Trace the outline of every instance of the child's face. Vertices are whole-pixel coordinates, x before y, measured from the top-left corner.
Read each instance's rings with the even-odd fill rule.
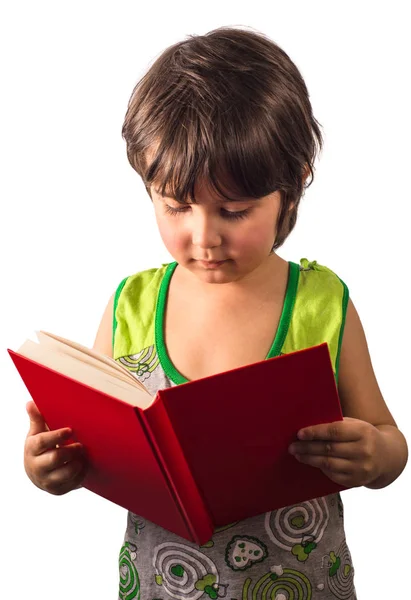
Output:
[[[274,244],[277,220],[280,208],[281,196],[279,191],[259,199],[235,201],[226,201],[220,198],[207,185],[198,185],[195,190],[196,204],[180,204],[170,197],[161,197],[152,185],[151,192],[157,222],[162,239],[168,251],[179,264],[205,283],[227,283],[240,280],[250,274],[266,261]],[[206,261],[224,261],[218,264]]]

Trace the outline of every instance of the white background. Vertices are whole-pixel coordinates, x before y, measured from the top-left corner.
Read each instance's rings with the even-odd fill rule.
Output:
[[[297,226],[278,254],[297,263],[303,256],[332,268],[347,284],[365,329],[374,368],[382,393],[401,430],[411,440],[410,412],[409,225],[410,105],[410,42],[406,2],[207,2],[55,2],[15,0],[3,3],[0,16],[1,72],[1,216],[1,399],[2,407],[1,448],[0,597],[56,599],[117,598],[117,559],[125,528],[126,511],[82,489],[59,498],[36,489],[24,474],[22,455],[28,420],[24,407],[29,397],[5,349],[16,349],[40,327],[91,346],[107,300],[124,276],[171,260],[158,236],[149,198],[139,178],[128,164],[121,128],[129,97],[136,82],[165,48],[191,34],[201,34],[223,25],[250,26],[268,35],[283,47],[300,69],[308,87],[315,115],[324,128],[325,148],[317,164],[315,180],[303,199]],[[355,579],[359,600],[403,597],[408,585],[407,565],[410,539],[410,468],[396,482],[383,490],[354,489],[343,493],[346,533],[356,572]]]

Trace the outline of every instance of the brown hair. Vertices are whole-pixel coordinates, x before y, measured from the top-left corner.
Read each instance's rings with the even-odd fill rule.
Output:
[[[135,87],[130,99],[122,131],[127,147],[128,160],[142,179],[150,196],[151,185],[155,183],[161,194],[168,194],[180,202],[195,201],[194,188],[198,178],[205,178],[219,195],[228,199],[259,198],[279,190],[283,193],[277,225],[277,234],[273,250],[280,247],[295,226],[298,207],[303,192],[313,181],[317,145],[321,152],[323,142],[318,121],[314,118],[307,88],[297,67],[278,45],[262,34],[230,27],[221,27],[201,36],[193,35],[165,50]],[[312,180],[306,185],[305,178],[310,172]]]

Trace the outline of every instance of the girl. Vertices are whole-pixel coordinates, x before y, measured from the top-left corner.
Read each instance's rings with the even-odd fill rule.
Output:
[[[372,368],[363,329],[345,283],[328,268],[302,258],[300,266],[275,254],[295,226],[300,199],[314,176],[314,161],[323,141],[302,76],[285,52],[262,34],[224,27],[173,45],[163,53],[133,90],[123,128],[129,162],[142,178],[153,204],[160,234],[175,262],[132,275],[121,282],[108,302],[93,348],[118,360],[141,380],[150,392],[327,341],[345,420],[303,429],[289,449],[296,459],[320,469],[332,480],[346,486],[386,487],[400,475],[407,461],[407,445],[383,399]],[[278,600],[320,598],[355,599],[354,570],[344,532],[342,499],[336,493],[219,528],[205,546],[199,547],[131,513],[120,557],[119,599],[130,599],[269,598]],[[65,429],[49,431],[34,403],[27,404],[31,426],[25,445],[25,468],[35,485],[53,494],[63,494],[80,486],[87,468],[80,443],[56,448],[70,432]]]

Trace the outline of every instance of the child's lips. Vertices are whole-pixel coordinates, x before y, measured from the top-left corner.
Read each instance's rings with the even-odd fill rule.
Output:
[[[196,262],[199,262],[203,267],[208,268],[216,268],[226,262],[226,260],[218,261],[207,261],[199,260]]]

